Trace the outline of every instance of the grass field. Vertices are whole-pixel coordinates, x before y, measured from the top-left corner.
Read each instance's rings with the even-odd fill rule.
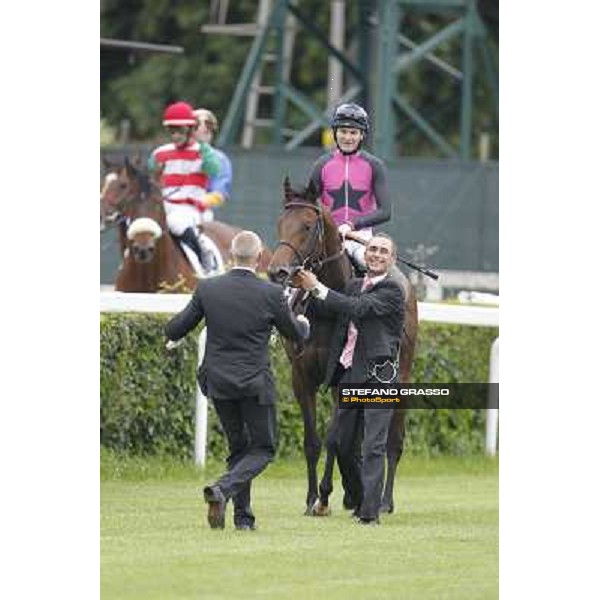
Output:
[[[220,472],[221,465],[210,464],[205,472],[195,472],[193,467],[160,462],[130,461],[123,463],[103,453],[101,492],[101,599],[185,600],[275,598],[343,600],[368,599],[478,599],[498,598],[498,461],[482,458],[404,458],[400,466],[396,490],[396,514],[383,516],[381,526],[369,529],[354,524],[341,506],[340,484],[337,478],[332,498],[333,514],[330,518],[311,518],[302,516],[305,485],[304,462],[280,462],[270,466],[254,485],[253,504],[259,528],[254,532],[238,532],[233,528],[230,508],[225,531],[212,531],[206,521],[206,508],[200,497],[200,487]]]

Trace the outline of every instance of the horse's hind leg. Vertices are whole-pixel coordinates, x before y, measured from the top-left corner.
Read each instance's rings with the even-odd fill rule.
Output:
[[[328,516],[332,513],[328,503],[329,497],[333,490],[333,473],[337,449],[337,417],[338,413],[337,406],[337,395],[334,388],[332,392],[333,402],[333,407],[326,439],[326,458],[323,476],[319,485],[319,497],[313,506],[312,513],[315,516]]]
[[[404,449],[406,408],[394,410],[387,437],[387,472],[381,508],[381,512],[393,513],[394,509],[394,503],[393,494],[395,477],[398,465]],[[418,333],[418,306],[414,288],[409,284],[407,278],[403,276],[405,291],[405,306],[406,310],[403,335],[399,359],[400,365],[400,381],[409,384]]]
[[[393,414],[388,433],[387,444],[387,471],[384,492],[382,497],[381,512],[393,513],[394,509],[394,501],[393,496],[395,477],[398,464],[402,455],[404,446],[406,409],[396,409]]]

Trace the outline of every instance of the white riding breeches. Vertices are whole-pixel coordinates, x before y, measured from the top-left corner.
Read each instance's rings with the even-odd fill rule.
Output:
[[[191,227],[195,230],[201,222],[201,216],[199,211],[194,207],[188,204],[177,204],[170,202],[164,202],[166,214],[167,224],[170,232],[177,236],[181,236],[187,228]]]

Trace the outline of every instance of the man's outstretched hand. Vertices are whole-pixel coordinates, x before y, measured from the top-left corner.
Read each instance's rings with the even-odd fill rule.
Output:
[[[174,349],[183,343],[184,339],[185,338],[181,338],[179,341],[168,340],[166,344],[166,349],[170,351]]]

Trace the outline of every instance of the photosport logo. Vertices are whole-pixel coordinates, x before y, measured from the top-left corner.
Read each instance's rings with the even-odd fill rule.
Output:
[[[340,408],[351,408],[355,407],[374,408],[443,409],[476,409],[499,408],[499,383],[464,383],[442,384],[403,384],[385,385],[375,384],[371,385],[346,383],[338,388],[338,403]]]

